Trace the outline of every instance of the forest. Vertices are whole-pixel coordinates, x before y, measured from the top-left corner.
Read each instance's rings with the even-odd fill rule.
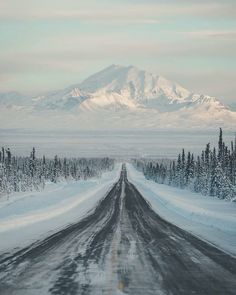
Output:
[[[103,172],[111,170],[114,168],[114,160],[107,158],[61,158],[56,155],[53,159],[46,158],[45,156],[41,157],[37,157],[35,148],[33,148],[29,156],[25,157],[13,155],[9,147],[5,149],[4,146],[0,152],[0,194],[9,194],[13,192],[21,192],[37,190],[42,190],[47,182],[52,182],[56,183],[63,180],[75,180],[86,179],[94,177],[100,177]]]
[[[161,184],[165,184],[183,189],[190,189],[191,191],[223,199],[232,200],[236,197],[236,137],[231,143],[230,147],[224,142],[222,129],[220,128],[218,143],[218,147],[211,147],[209,142],[199,156],[195,156],[191,151],[186,152],[184,148],[174,161],[164,161],[141,159],[134,159],[133,162],[137,169],[143,172],[146,178]]]

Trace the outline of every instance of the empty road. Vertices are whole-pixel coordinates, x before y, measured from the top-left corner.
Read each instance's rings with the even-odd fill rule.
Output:
[[[119,180],[107,194],[85,218],[42,241],[36,243],[9,256],[0,256],[0,295],[28,294],[37,295],[51,294],[60,295],[91,294],[132,294],[136,295],[161,294],[196,294],[217,295],[236,294],[236,259],[226,254],[179,228],[165,221],[155,213],[145,199],[138,191],[133,184],[128,181],[125,165],[123,165]]]

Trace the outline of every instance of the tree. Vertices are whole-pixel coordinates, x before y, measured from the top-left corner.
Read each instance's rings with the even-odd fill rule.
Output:
[[[220,128],[219,138],[218,145],[218,160],[221,164],[223,160],[223,135],[222,128]]]

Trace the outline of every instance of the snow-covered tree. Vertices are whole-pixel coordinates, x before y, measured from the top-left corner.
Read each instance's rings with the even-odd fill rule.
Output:
[[[159,183],[164,183],[181,188],[187,188],[193,191],[223,199],[233,199],[236,195],[236,135],[234,141],[230,142],[232,147],[228,148],[223,140],[223,133],[221,127],[220,130],[218,144],[218,151],[214,147],[212,151],[209,142],[206,146],[205,150],[202,151],[201,155],[194,159],[194,155],[189,152],[187,154],[187,159],[184,148],[177,158],[177,160],[169,164],[162,161],[161,165],[155,161],[135,160],[134,163],[138,169],[143,171],[147,179],[151,179]]]
[[[47,159],[44,155],[41,159],[37,157],[35,148],[33,148],[29,157],[12,156],[11,150],[8,148],[2,148],[0,155],[0,194],[8,194],[12,192],[34,190],[40,190],[44,188],[46,182],[57,182],[63,180],[68,180],[72,179],[76,180],[83,179],[87,179],[93,177],[100,177],[103,172],[114,168],[114,160],[107,158],[95,158],[91,159],[77,158],[66,158],[62,159],[57,156],[52,159]]]

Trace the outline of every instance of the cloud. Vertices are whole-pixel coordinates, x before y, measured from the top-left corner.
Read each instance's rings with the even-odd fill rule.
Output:
[[[188,37],[175,41],[162,41],[149,39],[137,38],[130,39],[129,35],[125,36],[118,34],[114,34],[113,39],[109,34],[105,35],[96,34],[88,36],[78,36],[73,34],[69,35],[68,34],[44,40],[48,47],[32,51],[26,49],[22,52],[4,53],[0,53],[0,74],[13,73],[32,72],[37,73],[38,70],[44,71],[57,70],[74,72],[78,72],[78,66],[81,62],[86,61],[112,60],[121,59],[148,59],[152,58],[158,60],[164,58],[177,59],[190,60],[205,59],[209,64],[211,60],[217,60],[224,64],[226,62],[236,58],[236,43],[228,43],[231,45],[227,47],[225,42],[210,42],[206,37],[206,42],[199,42],[198,38],[194,41],[189,41]],[[199,35],[196,31],[193,35]],[[205,32],[206,35],[210,32]]]
[[[180,72],[176,71],[172,74],[173,78],[178,80],[190,90],[196,93],[202,93],[220,98],[223,101],[235,101],[235,80],[234,78],[236,74],[236,70],[228,71],[220,70],[213,69],[215,70],[206,69],[202,68],[192,72],[188,70],[184,70]]]
[[[8,81],[9,81],[9,77],[4,73],[5,74],[0,74],[0,83],[4,83]]]
[[[112,34],[97,33],[90,35],[65,34],[52,38],[50,37],[46,42],[54,50],[48,50],[45,53],[41,50],[40,54],[49,54],[52,59],[59,54],[61,58],[78,58],[85,59],[121,57],[173,57],[206,57],[210,58],[214,57],[223,58],[236,58],[236,42],[234,38],[230,38],[224,42],[217,38],[206,38],[201,42],[196,38],[192,37],[198,36],[198,32],[193,32],[183,35],[182,38],[172,38],[170,34],[167,38],[153,38],[148,35],[146,36],[133,36],[131,39],[129,34],[125,35],[121,32],[117,32]],[[225,31],[205,31],[200,33],[202,33],[206,36],[209,34],[216,35],[230,33]],[[173,32],[173,36],[175,36],[176,32]]]
[[[189,37],[201,39],[202,38],[206,39],[210,38],[223,39],[227,39],[232,40],[236,45],[236,30],[201,30],[197,31],[191,31],[179,32],[179,33]]]
[[[120,21],[134,23],[151,23],[161,19],[162,21],[166,18],[170,18],[177,16],[196,17],[204,18],[208,17],[213,18],[234,18],[236,15],[236,3],[219,1],[197,1],[190,1],[191,3],[183,1],[177,2],[179,1],[155,2],[154,1],[150,3],[122,4],[122,5],[118,2],[108,3],[105,5],[96,5],[91,6],[87,5],[79,6],[73,9],[68,9],[69,5],[67,5],[65,1],[64,6],[49,7],[45,3],[45,6],[36,4],[30,8],[24,7],[16,7],[14,10],[14,5],[4,5],[0,11],[0,20],[24,20],[28,21],[41,20],[75,20],[94,22],[109,22],[111,23]]]
[[[92,73],[100,65],[105,66],[112,62],[131,63],[143,63],[144,70],[149,61],[156,67],[163,65],[162,70],[168,73],[179,72],[180,77],[185,67],[187,71],[186,76],[193,77],[195,72],[200,68],[204,71],[212,67],[219,70],[230,70],[235,63],[236,53],[236,0],[198,0],[99,0],[49,0],[9,0],[0,2],[0,34],[1,38],[0,51],[0,80],[3,84],[12,86],[3,77],[12,78],[16,81],[26,80],[33,75],[36,81],[38,76],[43,87],[43,80],[47,85],[58,82],[56,75],[61,75],[60,82],[73,76],[76,81],[78,76],[88,72]],[[44,78],[44,74],[54,77],[53,81]],[[27,89],[27,82],[23,83]],[[200,79],[199,85],[204,82]],[[222,89],[227,88],[222,84]]]

